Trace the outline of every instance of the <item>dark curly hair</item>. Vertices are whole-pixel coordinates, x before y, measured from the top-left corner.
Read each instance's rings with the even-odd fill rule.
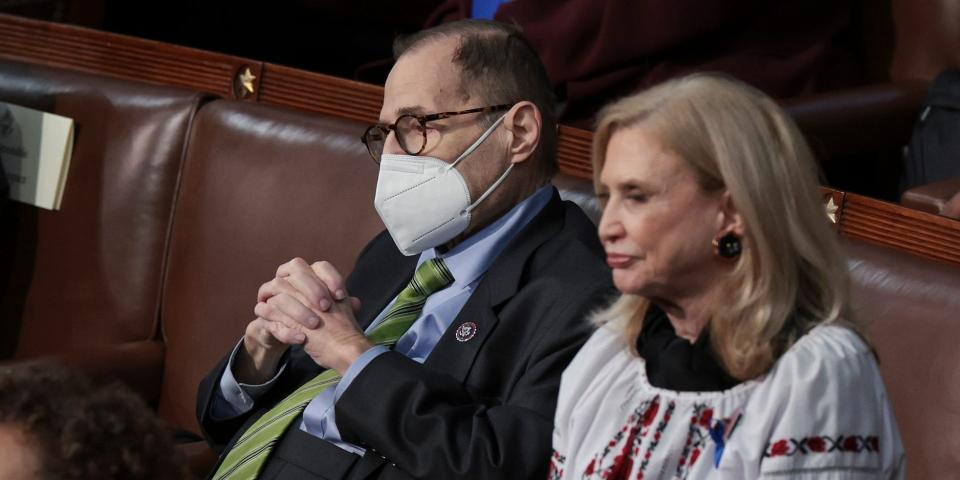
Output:
[[[181,479],[190,477],[173,443],[172,434],[138,396],[119,384],[96,386],[83,376],[51,362],[24,366],[0,368],[0,423],[20,427],[34,444],[42,467],[40,478],[45,480],[96,479],[113,480]]]

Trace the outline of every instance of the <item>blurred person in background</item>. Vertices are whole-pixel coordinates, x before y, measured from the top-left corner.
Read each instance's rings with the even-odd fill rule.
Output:
[[[555,91],[566,100],[560,122],[566,124],[590,129],[596,111],[610,101],[673,78],[700,71],[724,72],[756,87],[777,99],[853,86],[864,82],[866,74],[858,22],[863,14],[853,0],[812,0],[804,2],[785,0],[666,0],[637,2],[630,0],[578,0],[558,2],[551,0],[445,0],[426,22],[427,27],[462,18],[487,18],[518,25],[541,56]]]
[[[96,386],[82,376],[54,364],[33,364],[26,366],[0,368],[0,480],[150,480],[185,479],[190,477],[174,445],[172,434],[138,396],[120,385]]]

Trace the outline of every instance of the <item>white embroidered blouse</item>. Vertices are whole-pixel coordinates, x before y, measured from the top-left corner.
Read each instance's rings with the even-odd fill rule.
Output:
[[[601,327],[595,332],[563,374],[556,414],[550,479],[743,479],[766,478],[816,479],[902,479],[905,473],[904,452],[875,358],[863,341],[849,329],[836,326],[818,326],[799,339],[775,364],[765,376],[719,392],[677,392],[653,387],[647,379],[644,360],[628,352],[621,334],[612,327]]]

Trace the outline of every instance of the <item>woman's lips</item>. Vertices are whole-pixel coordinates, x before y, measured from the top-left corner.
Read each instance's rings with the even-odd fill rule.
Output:
[[[618,254],[612,253],[608,253],[606,258],[608,266],[615,269],[618,268],[624,268],[630,265],[634,261],[634,257],[627,255]]]

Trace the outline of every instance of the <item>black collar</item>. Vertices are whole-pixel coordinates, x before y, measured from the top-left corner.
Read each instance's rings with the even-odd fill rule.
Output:
[[[739,381],[728,374],[722,367],[711,349],[706,328],[693,345],[686,339],[677,336],[673,327],[663,310],[651,304],[648,309],[641,332],[637,339],[637,349],[641,357],[645,360],[646,372],[649,382],[656,387],[676,391],[722,391],[737,385]]]

